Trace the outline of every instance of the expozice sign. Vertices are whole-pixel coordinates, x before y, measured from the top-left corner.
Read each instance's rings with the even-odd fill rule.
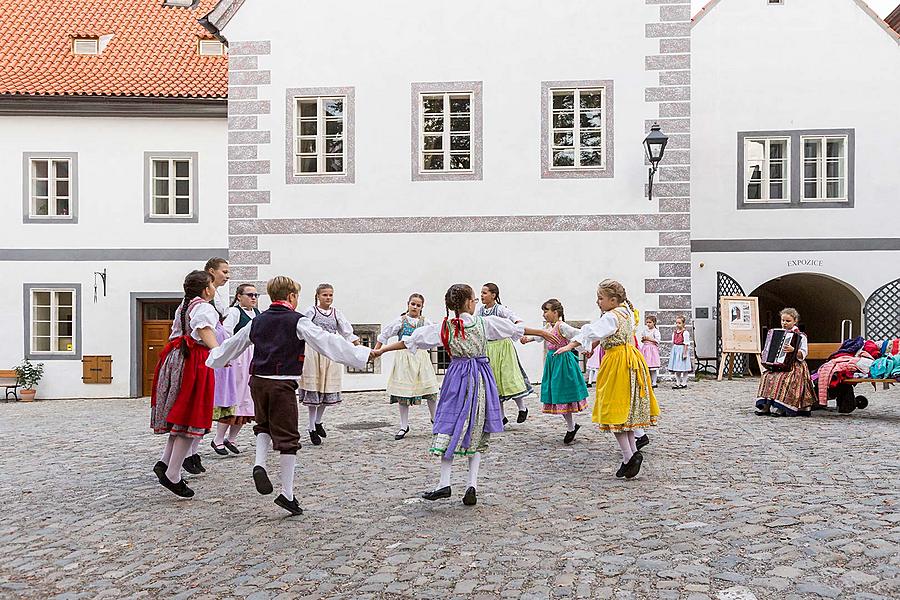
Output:
[[[823,267],[823,260],[805,259],[795,259],[793,260],[787,260],[787,267]]]

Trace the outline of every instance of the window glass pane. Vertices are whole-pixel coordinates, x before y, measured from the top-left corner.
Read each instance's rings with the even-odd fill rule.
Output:
[[[74,350],[73,341],[71,337],[62,337],[58,339],[57,351],[64,352],[70,352]]]
[[[35,306],[33,310],[32,317],[33,319],[38,320],[49,321],[51,313],[51,308],[48,306]]]
[[[580,107],[583,109],[589,109],[593,108],[597,109],[601,108],[602,100],[602,94],[598,91],[594,92],[582,91],[580,95]]]
[[[580,124],[582,128],[600,128],[602,125],[601,112],[582,112],[580,115]]]
[[[817,158],[820,154],[819,145],[820,147],[820,140],[806,140],[804,144],[804,156],[807,158]]]
[[[467,94],[466,96],[451,96],[450,103],[450,113],[466,113],[470,112],[471,100]]]
[[[601,146],[601,133],[598,131],[589,131],[585,132],[581,132],[581,145],[584,146],[597,147]]]
[[[185,178],[189,177],[190,173],[190,162],[186,160],[179,160],[175,162],[175,176],[181,178]]]
[[[427,97],[423,97],[423,108],[425,113],[443,113],[443,97],[429,97],[425,96]]]
[[[778,182],[780,183],[770,183],[769,198],[772,200],[779,200],[784,199],[783,190],[785,184]]]
[[[51,332],[51,325],[49,321],[35,321],[33,324],[33,331],[34,335],[41,336],[49,336]]]
[[[745,145],[745,160],[750,161],[762,161],[765,157],[765,142],[761,140],[748,140]]]
[[[444,160],[442,154],[429,154],[424,157],[424,170],[443,170],[444,166]]]
[[[56,215],[69,215],[69,203],[67,198],[57,198],[55,203],[56,205]]]
[[[451,117],[451,131],[469,131],[470,125],[470,117]]]
[[[826,177],[831,178],[837,178],[843,176],[843,160],[839,159],[835,160],[834,159],[826,161]]]
[[[553,128],[574,128],[574,113],[557,113],[553,115]]]
[[[72,306],[72,292],[57,292],[57,304],[64,306]]]
[[[784,174],[784,167],[783,163],[779,162],[772,162],[769,166],[769,175],[770,179],[775,180],[779,180],[783,178]]]
[[[33,337],[32,340],[32,351],[37,352],[49,352],[51,348],[51,341],[49,337]]]
[[[35,215],[44,216],[49,215],[49,203],[47,198],[35,198]]]
[[[815,179],[818,175],[818,163],[815,161],[807,161],[804,165],[804,177],[807,179]]]
[[[442,143],[443,141],[443,135],[425,135],[423,139],[423,148],[426,150],[441,150],[443,147]]]
[[[55,185],[56,189],[56,196],[60,197],[65,197],[69,196],[69,182],[66,180],[57,180]]]
[[[299,142],[299,153],[316,153],[316,141],[315,137],[310,139],[301,139]]]
[[[757,182],[747,184],[747,200],[761,200],[761,184]]]
[[[574,92],[554,92],[553,97],[553,110],[570,110],[574,109],[575,102],[574,101]]]
[[[33,160],[32,163],[33,172],[33,176],[39,178],[48,178],[48,161],[44,160]]]
[[[844,198],[844,189],[843,180],[838,180],[836,181],[830,181],[826,183],[826,198]]]
[[[470,169],[470,154],[453,154],[450,158],[450,166],[451,170],[466,170]]]
[[[318,168],[317,163],[317,159],[314,157],[304,157],[300,159],[300,173],[316,173]]]
[[[49,190],[49,180],[36,180],[34,194],[42,197],[48,196]]]
[[[470,150],[470,140],[471,139],[469,135],[451,135],[451,150]]]
[[[571,131],[565,131],[559,132],[554,132],[554,137],[553,146],[566,146],[570,147],[574,145],[574,137]]]
[[[176,197],[175,203],[176,207],[176,214],[181,215],[190,215],[190,199],[186,197]]]
[[[69,161],[65,160],[60,160],[55,162],[56,177],[64,179],[69,177]]]
[[[73,323],[69,321],[58,323],[57,331],[59,336],[72,337],[73,333]]]
[[[42,291],[38,292],[33,292],[33,301],[34,305],[39,306],[50,306],[50,292],[46,292]]]
[[[580,165],[586,167],[597,167],[602,166],[602,159],[600,151],[582,151],[580,154]]]
[[[774,140],[770,142],[770,147],[769,158],[774,159],[782,159],[786,158],[787,154],[787,142],[783,140]]]
[[[564,167],[574,166],[574,151],[570,150],[563,151],[553,151],[553,166]]]
[[[155,197],[153,204],[153,214],[160,215],[167,215],[169,212],[169,202],[168,197]]]
[[[343,153],[343,142],[342,138],[336,138],[332,139],[326,139],[326,153],[331,154],[339,154]]]
[[[303,117],[315,117],[317,114],[317,101],[313,99],[308,100],[300,100],[300,115]]]
[[[325,115],[331,117],[339,117],[343,115],[343,101],[339,99],[328,99],[323,101]]]
[[[326,135],[340,135],[343,131],[343,122],[340,120],[328,120],[326,123]]]
[[[807,181],[804,185],[804,197],[813,199],[818,197],[818,186],[816,181]]]
[[[325,163],[326,161],[326,172],[333,173],[339,173],[343,171],[343,158],[337,157],[327,157]]]
[[[168,196],[169,192],[169,181],[166,179],[154,179],[154,194],[160,196]]]
[[[190,184],[189,180],[180,179],[175,181],[175,192],[176,196],[188,196],[190,192]]]
[[[168,177],[169,169],[169,164],[167,160],[153,160],[153,168],[154,176],[163,178]]]
[[[844,153],[844,140],[842,139],[827,140],[827,157],[843,157]]]
[[[426,117],[424,120],[424,132],[443,132],[443,117]]]
[[[305,136],[306,135],[316,135],[317,131],[317,125],[316,121],[303,121],[300,125],[300,134]]]

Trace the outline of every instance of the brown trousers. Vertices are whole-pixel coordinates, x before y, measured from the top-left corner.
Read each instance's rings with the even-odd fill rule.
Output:
[[[256,422],[253,429],[255,434],[265,433],[271,436],[274,450],[284,454],[295,454],[300,447],[300,439],[298,427],[298,407],[296,395],[298,384],[296,380],[282,380],[268,379],[256,376],[251,376],[249,384],[254,405]]]

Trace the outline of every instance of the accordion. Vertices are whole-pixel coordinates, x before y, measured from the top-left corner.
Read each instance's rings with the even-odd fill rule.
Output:
[[[768,369],[777,371],[790,369],[796,358],[800,342],[800,334],[784,329],[769,329],[761,359],[762,364]],[[793,347],[793,351],[787,352],[785,348],[789,346]]]

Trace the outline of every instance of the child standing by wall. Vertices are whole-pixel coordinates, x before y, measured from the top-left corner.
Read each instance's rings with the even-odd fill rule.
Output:
[[[644,357],[651,375],[651,381],[653,389],[657,387],[657,383],[658,371],[661,366],[659,350],[659,345],[661,341],[660,331],[657,327],[657,317],[654,315],[648,315],[645,320],[645,326],[641,334],[641,342],[640,346],[641,352]]]
[[[792,308],[784,308],[780,314],[782,328],[800,335],[799,348],[789,346],[785,349],[789,352],[797,351],[797,356],[789,370],[781,371],[766,371],[762,373],[756,400],[757,416],[810,416],[815,397],[808,367],[805,361],[808,351],[808,340],[806,335],[800,331],[798,326],[800,316],[797,310]]]
[[[543,374],[541,382],[541,399],[544,413],[561,415],[566,422],[567,430],[563,440],[566,445],[571,444],[574,440],[580,425],[575,423],[574,415],[584,410],[587,406],[588,391],[576,357],[571,351],[557,356],[555,352],[578,334],[578,330],[564,322],[564,307],[558,299],[553,298],[546,301],[542,306],[544,319],[550,327],[549,333],[556,341],[545,341],[545,358]]]
[[[599,424],[601,431],[609,431],[614,434],[622,453],[622,464],[615,473],[616,477],[633,478],[638,474],[644,457],[636,446],[635,430],[657,424],[659,409],[650,381],[650,374],[643,357],[634,344],[634,331],[633,308],[627,297],[624,287],[617,281],[606,279],[598,285],[597,303],[603,314],[600,319],[583,327],[577,336],[556,352],[558,356],[580,346],[589,351],[596,340],[604,349],[604,355],[597,378],[596,401],[593,413],[593,421]]]
[[[250,366],[253,351],[251,347],[231,362],[231,389],[227,390],[229,398],[228,407],[214,407],[213,419],[217,421],[216,434],[211,443],[213,449],[218,455],[236,454],[240,452],[236,444],[237,437],[243,425],[252,422],[254,416],[252,399],[249,388]],[[222,326],[229,338],[249,324],[261,312],[257,309],[258,295],[255,285],[250,284],[240,284],[237,289],[235,296],[225,315]]]
[[[671,389],[686,389],[689,374],[693,371],[690,355],[691,347],[691,337],[689,332],[685,329],[686,320],[684,316],[678,315],[675,320],[675,328],[673,333],[671,354],[669,361],[668,370],[674,374],[675,378],[675,383]]]
[[[477,479],[482,453],[488,449],[491,434],[502,432],[503,428],[498,391],[486,354],[489,340],[520,339],[527,333],[547,339],[552,337],[545,331],[526,328],[505,318],[490,316],[473,316],[476,305],[474,292],[468,284],[454,284],[445,294],[447,316],[440,325],[428,325],[418,328],[408,337],[375,351],[375,355],[404,348],[414,352],[443,345],[452,359],[442,384],[433,429],[434,435],[430,450],[432,454],[441,455],[441,471],[439,487],[421,496],[430,501],[451,497],[450,478],[454,456],[467,456],[469,465],[468,485],[462,502],[467,506],[476,505]],[[450,310],[456,315],[450,319]]]
[[[328,437],[323,425],[324,412],[327,407],[341,403],[341,394],[343,366],[312,350],[305,357],[300,397],[302,402],[308,409],[309,422],[308,431],[311,442],[315,445],[321,445],[323,438]],[[316,289],[316,303],[304,311],[305,316],[327,332],[340,335],[349,342],[359,345],[359,339],[353,332],[352,326],[338,309],[333,307],[334,290],[332,284],[322,283]]]
[[[269,308],[254,319],[209,356],[207,364],[212,367],[223,367],[253,346],[250,386],[255,411],[256,457],[252,473],[256,489],[261,494],[271,494],[274,490],[266,469],[266,459],[269,448],[280,452],[281,492],[274,503],[295,516],[303,513],[294,494],[293,486],[297,450],[301,447],[298,423],[298,408],[296,393],[303,369],[301,360],[307,345],[321,357],[357,368],[363,368],[370,359],[371,351],[367,348],[354,346],[341,336],[327,332],[296,311],[300,286],[289,277],[280,276],[268,281],[267,292],[272,302]]]
[[[211,429],[215,380],[213,371],[204,364],[210,349],[217,347],[215,328],[219,321],[219,315],[210,302],[216,293],[212,278],[206,271],[193,271],[187,275],[183,283],[184,299],[178,308],[168,343],[161,353],[154,375],[151,402],[151,426],[156,434],[168,433],[169,437],[162,455],[153,470],[162,485],[178,496],[189,498],[195,494],[181,478],[181,470],[193,448],[194,440],[198,440]]]
[[[487,355],[497,386],[500,397],[504,425],[508,423],[505,413],[505,401],[512,400],[516,403],[518,410],[517,423],[524,423],[529,413],[523,399],[533,393],[533,389],[521,365],[512,340],[508,339],[492,340],[487,347]],[[481,290],[481,306],[478,307],[476,316],[485,317],[489,316],[507,319],[515,325],[522,322],[514,312],[500,302],[500,288],[494,283],[486,283]],[[520,341],[524,343],[532,341],[523,336]]]
[[[436,409],[438,386],[434,368],[428,350],[419,350],[415,353],[403,352],[396,355],[393,367],[387,383],[387,389],[391,404],[399,404],[400,422],[398,433],[394,435],[396,440],[403,439],[409,431],[408,418],[410,405],[420,405],[423,399],[426,401],[433,421]],[[413,293],[408,300],[407,311],[394,321],[384,327],[378,338],[375,350],[379,349],[395,336],[401,341],[410,336],[417,328],[433,324],[423,317],[424,295]]]

